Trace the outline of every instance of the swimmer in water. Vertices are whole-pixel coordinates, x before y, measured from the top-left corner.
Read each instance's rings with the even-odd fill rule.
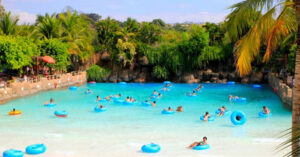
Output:
[[[206,112],[204,116],[203,121],[206,122],[208,121],[208,118],[210,118],[209,112]]]
[[[183,112],[183,110],[182,106],[178,106],[176,110],[178,112]]]
[[[207,145],[207,137],[203,137],[203,140],[199,142],[195,142],[188,146],[188,148],[192,148],[191,149],[197,146]]]
[[[156,107],[156,101],[153,101],[152,103],[152,107]]]
[[[270,110],[265,106],[263,106],[263,113],[267,115],[271,114],[270,113]]]
[[[221,106],[223,107],[219,108],[219,111],[218,116],[223,116],[226,110],[226,107],[225,106]]]
[[[174,110],[170,107],[167,108],[169,109],[164,109],[164,111],[172,111]]]

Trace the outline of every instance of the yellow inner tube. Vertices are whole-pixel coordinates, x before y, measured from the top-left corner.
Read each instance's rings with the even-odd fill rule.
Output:
[[[20,110],[16,110],[15,111],[11,111],[10,110],[9,115],[20,115],[22,112]]]

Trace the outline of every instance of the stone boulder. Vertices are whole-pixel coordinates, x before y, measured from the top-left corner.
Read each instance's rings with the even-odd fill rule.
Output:
[[[116,72],[112,73],[109,77],[108,81],[111,82],[112,82],[116,83],[118,80],[118,76]]]
[[[145,73],[141,73],[139,74],[138,74],[137,78],[133,81],[135,82],[140,82],[138,83],[146,82],[147,74]]]
[[[139,62],[140,64],[145,66],[150,64],[149,63],[149,62],[147,57],[145,56],[139,58]]]
[[[249,78],[248,77],[244,77],[243,79],[242,77],[241,83],[244,84],[248,84],[249,82]]]
[[[119,76],[121,80],[126,82],[130,81],[129,77],[129,73],[128,70],[125,70],[121,72]]]
[[[235,81],[236,79],[236,75],[233,71],[232,73],[229,73],[228,76],[228,80],[231,81]]]
[[[195,82],[195,78],[193,74],[185,74],[182,79],[184,79],[182,80],[186,83],[194,83]]]
[[[207,69],[207,70],[203,72],[203,78],[202,76],[203,80],[210,80],[212,76],[213,72],[211,69]]]
[[[195,75],[195,77],[201,80],[203,76],[203,71],[202,70],[198,70]]]
[[[215,83],[217,83],[219,79],[217,78],[219,77],[212,77],[210,82]]]
[[[102,53],[101,58],[102,61],[109,61],[110,59],[110,54],[109,53],[105,51],[106,52]]]
[[[259,73],[252,73],[250,77],[250,81],[253,83],[259,83],[263,81],[263,73],[261,72],[257,72]]]

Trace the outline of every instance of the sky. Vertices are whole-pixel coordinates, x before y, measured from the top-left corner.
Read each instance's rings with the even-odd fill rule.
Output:
[[[168,23],[189,22],[201,23],[202,22],[222,22],[230,11],[229,7],[234,4],[243,0],[2,0],[2,4],[8,12],[9,10],[15,15],[19,16],[19,24],[28,23],[35,23],[36,15],[40,14],[44,15],[46,13],[58,13],[66,9],[67,5],[78,11],[88,13],[96,13],[102,16],[103,19],[109,16],[118,20],[123,21],[128,17],[132,17],[140,21],[152,21],[153,19],[160,18]]]

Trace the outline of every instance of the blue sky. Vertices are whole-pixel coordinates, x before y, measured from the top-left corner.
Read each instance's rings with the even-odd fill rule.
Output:
[[[37,14],[60,12],[68,6],[70,6],[79,11],[89,13],[97,13],[104,17],[110,16],[118,20],[124,21],[128,16],[136,19],[139,21],[150,21],[156,18],[160,18],[168,23],[185,22],[187,21],[192,22],[221,22],[230,11],[228,7],[233,4],[243,0],[1,0],[6,10],[11,11],[20,18],[20,23],[33,23]]]

